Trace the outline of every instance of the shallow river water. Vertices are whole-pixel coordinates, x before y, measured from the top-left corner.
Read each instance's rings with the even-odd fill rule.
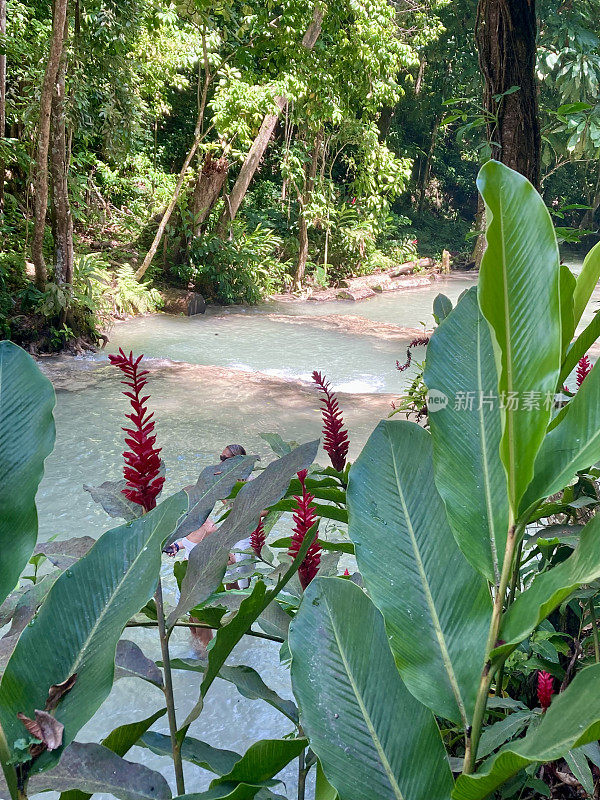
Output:
[[[381,295],[360,303],[269,303],[255,309],[214,309],[202,316],[190,318],[155,315],[116,325],[106,352],[82,358],[45,360],[43,365],[57,386],[57,441],[38,494],[41,540],[86,535],[97,536],[111,526],[108,517],[91,500],[82,486],[120,477],[123,415],[126,408],[117,371],[108,364],[107,353],[120,348],[146,354],[151,371],[148,387],[157,421],[157,435],[167,467],[166,494],[194,481],[202,467],[214,462],[225,443],[240,442],[267,462],[272,455],[259,433],[275,431],[287,439],[302,442],[320,436],[318,395],[305,384],[314,368],[326,373],[338,391],[351,436],[351,456],[356,456],[377,422],[388,415],[392,399],[399,394],[411,374],[396,371],[395,359],[404,360],[406,346],[412,335],[389,337],[385,322],[413,328],[431,327],[433,298],[442,291],[455,302],[460,293],[474,284],[477,276],[460,275],[437,281],[425,287]],[[269,705],[243,698],[232,685],[217,680],[209,693],[201,717],[189,729],[192,736],[241,753],[256,739],[286,735],[292,725]],[[106,704],[79,734],[78,741],[96,741],[118,725],[148,716],[161,706],[162,692],[140,681],[124,679],[117,682]],[[266,683],[285,697],[291,697],[288,671],[279,665],[277,645],[248,637],[235,649],[229,663],[245,663],[258,669]],[[182,720],[197,698],[199,681],[193,673],[174,672],[178,719]],[[160,770],[174,787],[170,761],[136,747],[128,756]],[[206,789],[213,775],[189,763],[185,765],[187,793]],[[159,659],[158,643],[152,632],[138,629],[126,632],[150,657]],[[187,631],[177,631],[172,640],[173,657],[194,657]],[[295,767],[291,766],[281,774],[286,786],[280,792],[291,798],[295,790]],[[372,321],[367,332],[359,329],[354,321],[357,316]],[[166,602],[174,602],[172,583],[167,579]],[[163,572],[166,577],[173,571],[165,556]],[[345,316],[349,319],[331,328],[330,321]],[[167,733],[165,720],[153,728]],[[281,315],[299,318],[282,322]]]

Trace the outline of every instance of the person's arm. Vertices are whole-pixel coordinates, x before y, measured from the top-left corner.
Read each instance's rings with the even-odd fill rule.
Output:
[[[185,549],[188,556],[192,549],[207,536],[217,530],[217,526],[209,517],[198,529],[192,532],[182,539],[173,543],[163,551],[170,556],[175,556],[181,549]]]

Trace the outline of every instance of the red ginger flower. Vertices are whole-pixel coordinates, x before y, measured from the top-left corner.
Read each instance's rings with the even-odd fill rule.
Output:
[[[345,466],[349,447],[348,433],[343,424],[343,418],[336,395],[331,391],[330,384],[322,374],[315,370],[312,374],[312,378],[324,395],[320,402],[322,403],[323,434],[323,445],[330,458],[333,468],[338,471],[343,471]]]
[[[579,361],[577,366],[576,375],[577,387],[579,388],[585,379],[592,369],[592,365],[587,355],[584,355]]]
[[[538,677],[537,692],[538,700],[542,709],[544,712],[550,705],[552,696],[554,692],[553,687],[553,677],[548,673],[544,671],[538,671]]]
[[[315,507],[311,505],[314,495],[306,490],[305,482],[307,475],[307,470],[303,470],[297,473],[302,487],[302,496],[294,496],[296,507],[293,514],[294,526],[292,539],[288,553],[292,558],[296,558],[305,537],[317,520]],[[299,569],[298,574],[302,588],[305,589],[318,572],[321,556],[321,550],[316,538],[311,545]]]
[[[134,359],[132,353],[127,356],[120,347],[118,355],[109,355],[110,362],[121,370],[127,379],[122,382],[133,390],[122,392],[130,401],[133,412],[125,416],[132,421],[133,428],[122,428],[127,435],[125,441],[131,450],[123,452],[125,463],[123,473],[128,485],[122,492],[129,500],[142,506],[146,512],[156,507],[156,499],[162,488],[165,478],[159,475],[160,469],[159,448],[155,448],[156,437],[153,433],[155,424],[152,413],[148,412],[146,405],[149,396],[140,396],[146,384],[145,378],[149,373],[145,370],[140,370],[139,365],[144,355]]]
[[[260,557],[263,546],[264,547],[266,540],[266,535],[264,525],[264,518],[260,520],[260,521],[257,527],[250,536],[250,545],[255,554]]]

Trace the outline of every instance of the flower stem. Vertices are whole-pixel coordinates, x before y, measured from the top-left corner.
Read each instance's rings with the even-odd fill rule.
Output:
[[[507,588],[513,574],[513,563],[516,551],[520,542],[524,528],[523,524],[516,525],[512,523],[509,527],[501,577],[495,597],[485,653],[484,662],[479,688],[476,699],[471,727],[467,734],[463,774],[471,774],[474,770],[478,746],[486,709],[490,685],[494,674],[499,664],[492,665],[490,658],[491,653],[496,646],[499,634]]]
[[[185,788],[181,748],[177,733],[177,726],[169,648],[169,634],[166,629],[161,581],[159,577],[155,598],[157,613],[157,623],[160,640],[164,674],[164,692],[166,700],[167,712],[177,790],[178,795],[185,795]]]

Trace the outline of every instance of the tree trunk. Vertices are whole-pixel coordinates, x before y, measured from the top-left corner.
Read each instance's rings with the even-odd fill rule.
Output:
[[[48,202],[48,157],[50,133],[50,124],[53,90],[59,71],[64,43],[64,35],[67,18],[67,10],[68,0],[54,0],[53,5],[51,42],[40,97],[40,110],[36,148],[36,161],[34,212],[34,228],[32,244],[32,258],[35,270],[35,278],[38,288],[44,290],[47,280],[47,271],[43,253],[43,243]]]
[[[71,285],[73,281],[74,252],[73,247],[73,223],[68,194],[68,162],[65,117],[65,81],[67,61],[64,47],[53,95],[51,109],[50,140],[50,170],[52,182],[52,213],[54,241],[54,261],[56,281],[59,285]],[[68,35],[68,22],[65,22],[64,41]]]
[[[218,198],[226,179],[228,167],[228,162],[225,156],[213,161],[209,152],[204,161],[195,183],[191,199],[191,210],[193,217],[193,228],[194,236],[202,236],[202,226]]]
[[[278,96],[274,101],[279,112],[267,114],[264,118],[258,133],[246,157],[234,186],[229,196],[220,224],[223,227],[233,220],[237,214],[256,171],[263,157],[280,115],[287,102],[286,97]],[[319,7],[315,6],[311,23],[302,40],[302,46],[308,50],[312,50],[321,32],[324,13]]]
[[[538,90],[535,73],[536,51],[536,21],[535,0],[479,0],[476,27],[476,40],[481,71],[485,79],[484,104],[490,118],[488,125],[488,135],[492,150],[492,157],[526,176],[535,187],[539,188],[541,155],[541,139],[538,106]],[[514,87],[519,87],[518,91],[505,94]]]
[[[0,51],[0,140],[5,139],[6,121],[6,54]],[[7,0],[0,0],[0,35],[6,36],[7,9]],[[0,156],[0,218],[4,211],[4,195],[5,165]]]
[[[438,131],[440,122],[439,118],[435,118],[431,136],[430,145],[420,180],[419,197],[417,211],[419,215],[422,213],[424,204],[427,187],[429,180],[431,165],[436,144]]]
[[[321,142],[321,136],[319,132],[315,139],[312,156],[310,164],[305,169],[305,175],[304,188],[302,193],[298,193],[299,213],[298,219],[299,231],[299,253],[294,285],[297,290],[301,289],[305,274],[306,265],[309,251],[308,226],[306,215],[306,207],[310,200],[314,187],[317,170],[319,153]]]

